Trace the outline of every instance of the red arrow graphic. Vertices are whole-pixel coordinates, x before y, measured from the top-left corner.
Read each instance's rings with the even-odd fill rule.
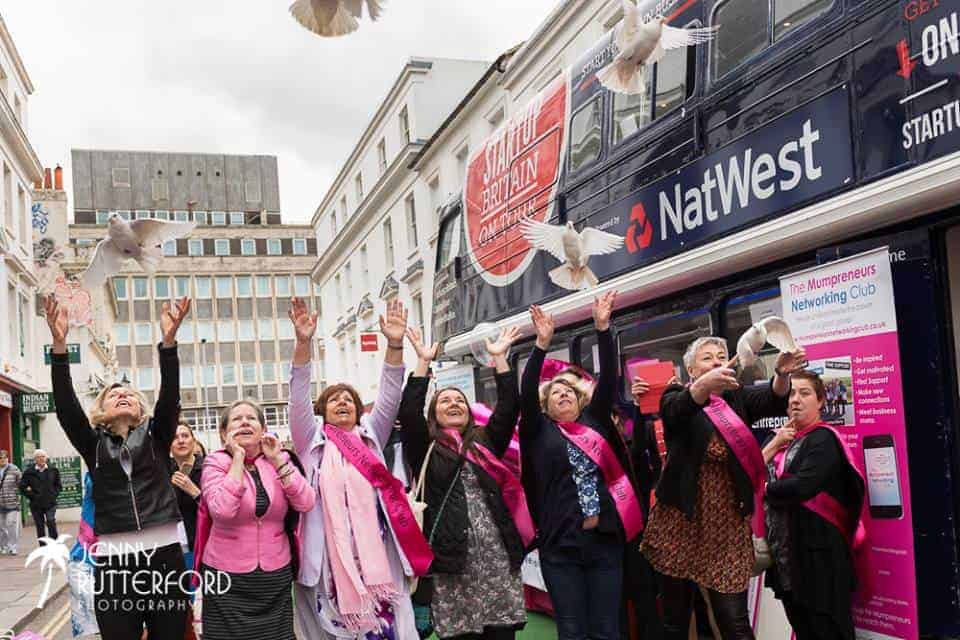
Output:
[[[901,39],[897,45],[897,52],[900,66],[900,70],[896,74],[908,80],[910,76],[917,63],[917,62],[911,59],[910,54],[909,47],[906,39]]]

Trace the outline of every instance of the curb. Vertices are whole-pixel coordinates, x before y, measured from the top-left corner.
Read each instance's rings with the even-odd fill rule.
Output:
[[[46,610],[46,607],[39,609],[34,607],[12,626],[12,630],[17,634],[25,630],[24,627],[38,617],[40,613]],[[60,596],[68,587],[66,580],[60,587],[53,590],[47,599],[47,604]],[[31,596],[34,594],[31,591]]]

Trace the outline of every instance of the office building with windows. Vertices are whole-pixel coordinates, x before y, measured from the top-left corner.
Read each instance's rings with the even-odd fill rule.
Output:
[[[164,259],[155,275],[144,273],[133,260],[106,287],[107,313],[113,317],[113,338],[120,377],[129,380],[153,402],[160,383],[156,348],[162,303],[186,296],[192,298],[194,307],[178,333],[183,417],[197,428],[200,439],[208,446],[220,447],[216,429],[220,409],[240,398],[256,399],[263,405],[268,429],[288,438],[286,410],[289,368],[295,337],[286,313],[292,296],[305,298],[313,309],[320,309],[319,287],[313,287],[309,273],[317,258],[316,240],[310,226],[281,224],[276,157],[264,156],[230,156],[206,154],[72,150],[74,222],[70,227],[70,241],[78,255],[89,261],[96,243],[105,235],[107,218],[114,213],[128,219],[194,220],[198,225],[189,237],[167,243],[163,248]]]

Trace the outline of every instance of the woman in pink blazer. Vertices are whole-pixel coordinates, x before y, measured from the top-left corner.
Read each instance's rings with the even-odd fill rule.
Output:
[[[294,576],[293,555],[288,528],[290,510],[302,513],[313,509],[317,493],[309,486],[288,452],[282,450],[276,436],[266,433],[263,411],[254,401],[242,400],[233,403],[221,415],[219,429],[225,448],[206,457],[202,477],[202,498],[210,519],[210,532],[201,552],[201,565],[205,578],[202,613],[205,640],[231,640],[271,638],[278,640],[294,640],[291,588]],[[223,577],[213,585],[209,576],[217,572],[229,574],[229,588]]]

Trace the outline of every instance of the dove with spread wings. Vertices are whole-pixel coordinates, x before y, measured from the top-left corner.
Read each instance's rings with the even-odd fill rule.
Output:
[[[384,0],[296,0],[290,7],[290,11],[294,18],[304,27],[315,34],[325,37],[335,37],[345,35],[357,31],[359,24],[358,19],[362,17],[362,11],[365,3],[368,17],[375,22],[382,14]]]
[[[794,352],[798,348],[789,326],[784,320],[776,316],[769,316],[754,324],[744,332],[738,341],[737,348],[738,361],[744,367],[752,366],[763,347],[767,342],[782,352]]]
[[[624,17],[616,36],[617,53],[612,62],[597,72],[596,77],[604,87],[611,91],[626,94],[642,94],[646,92],[647,82],[644,67],[653,65],[662,58],[667,51],[707,42],[715,37],[718,26],[703,28],[677,28],[666,25],[662,16],[657,16],[646,22],[641,22],[640,12],[632,0],[622,0]]]
[[[590,256],[608,254],[620,248],[625,240],[621,237],[589,227],[578,233],[572,221],[563,226],[552,225],[528,219],[521,226],[522,235],[534,248],[546,251],[561,261],[561,265],[547,273],[553,283],[561,287],[571,290],[585,289],[598,285],[598,279],[587,265]]]
[[[108,236],[98,243],[88,267],[81,277],[82,286],[89,291],[101,286],[109,277],[118,273],[127,259],[135,259],[147,273],[154,273],[162,258],[162,245],[167,241],[185,237],[194,229],[196,222],[173,222],[154,219],[139,219],[128,222],[115,213],[108,218]]]

